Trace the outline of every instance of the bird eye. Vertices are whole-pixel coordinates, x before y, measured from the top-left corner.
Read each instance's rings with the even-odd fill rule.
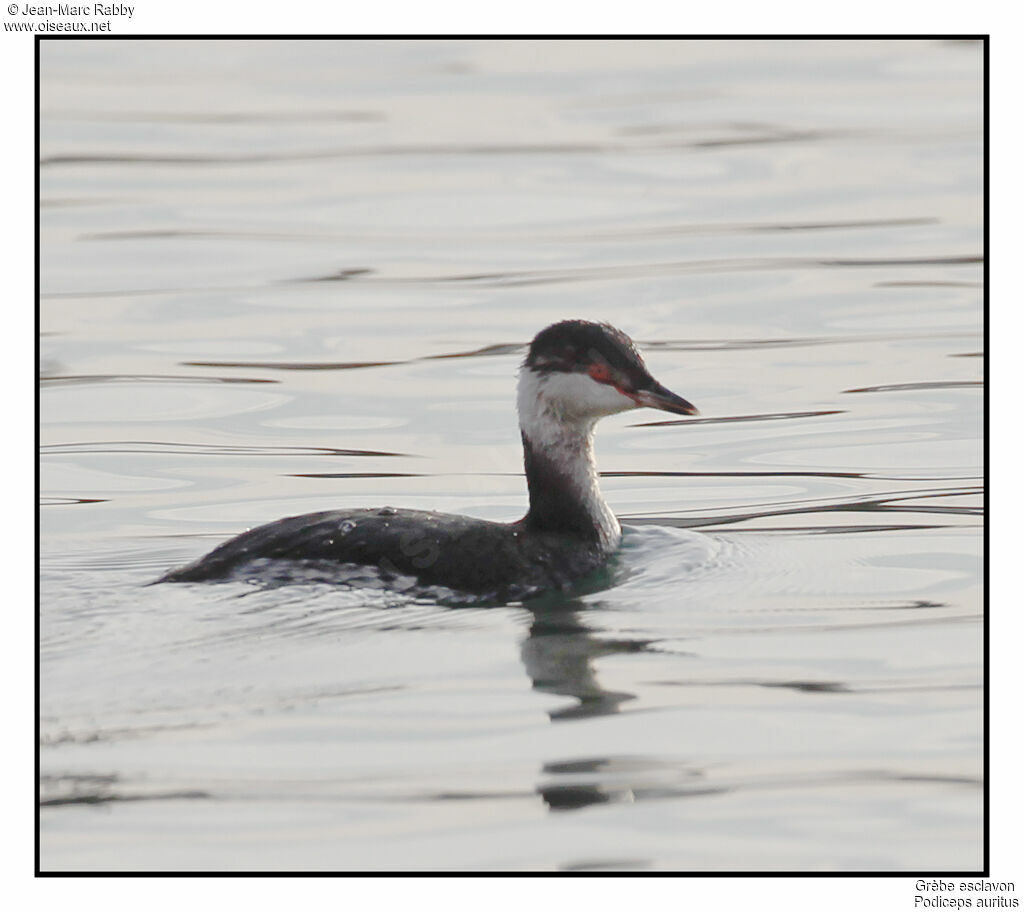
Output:
[[[588,373],[591,378],[598,382],[608,384],[614,383],[614,379],[611,370],[607,364],[603,363],[591,363],[588,368]]]

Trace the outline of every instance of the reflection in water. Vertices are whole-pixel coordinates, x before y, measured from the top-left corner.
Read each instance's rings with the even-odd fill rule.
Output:
[[[549,596],[524,603],[533,616],[527,639],[522,644],[521,657],[534,689],[542,692],[573,697],[578,703],[548,712],[553,722],[617,713],[621,703],[635,698],[633,694],[605,689],[598,682],[592,663],[597,657],[623,653],[640,653],[648,650],[651,641],[602,638],[595,635],[594,629],[583,621],[582,611],[596,606],[558,596]]]
[[[529,633],[521,648],[521,657],[534,690],[574,698],[575,704],[548,711],[552,723],[618,713],[620,704],[636,698],[634,694],[606,689],[599,682],[592,662],[600,656],[647,651],[652,641],[602,638],[583,619],[587,604],[578,599],[552,596],[525,603],[532,615]],[[544,763],[540,773],[549,779],[538,786],[537,791],[551,810],[572,810],[595,804],[633,800],[633,787],[629,775],[622,784],[613,782],[615,772],[635,770],[635,764],[629,761],[619,764],[609,758]]]
[[[618,756],[545,764],[542,771],[550,778],[537,788],[551,811],[575,810],[596,804],[629,803],[640,801],[715,795],[731,791],[733,786],[708,784],[704,770],[690,767],[684,763],[674,764],[655,757]]]
[[[597,658],[609,655],[650,652],[653,640],[619,639],[599,636],[597,628],[584,621],[585,612],[600,607],[600,603],[588,604],[577,598],[550,596],[525,603],[532,615],[529,632],[521,647],[521,658],[534,690],[574,698],[576,703],[547,712],[552,722],[562,722],[618,713],[620,705],[635,698],[635,694],[604,688],[599,681],[593,664]],[[591,805],[635,801],[638,789],[644,797],[654,796],[652,789],[639,787],[653,760],[649,758],[602,757],[548,762],[540,770],[542,781],[536,789],[551,811],[575,810]],[[707,794],[717,789],[690,789],[686,792]],[[697,778],[701,773],[692,770],[689,774]],[[667,796],[663,789],[657,792],[658,797]]]
[[[697,798],[738,792],[791,791],[795,789],[831,787],[845,788],[882,783],[931,783],[977,792],[984,782],[980,776],[937,775],[926,773],[905,773],[897,770],[852,768],[844,771],[793,776],[766,774],[724,775],[716,771],[715,782],[708,781],[710,771],[691,766],[684,762],[674,763],[658,757],[625,756],[597,758],[574,762],[546,764],[543,772],[553,777],[537,789],[552,811],[576,810],[597,804],[634,803],[672,799]],[[559,783],[561,776],[572,781]]]
[[[940,776],[897,769],[850,769],[795,777],[750,771],[731,774],[680,758],[637,754],[619,754],[550,760],[542,764],[536,789],[550,811],[577,810],[597,805],[702,797],[737,792],[862,785],[881,782],[932,781],[977,789],[981,780],[975,776]],[[549,595],[523,603],[531,615],[528,633],[521,646],[521,659],[535,691],[574,698],[572,704],[547,711],[551,722],[558,723],[618,714],[623,703],[636,699],[638,694],[609,688],[601,684],[595,664],[601,657],[620,654],[658,654],[694,658],[694,654],[654,647],[655,639],[625,639],[605,635],[594,619],[600,610],[614,609],[616,602],[584,601],[585,591],[575,596]],[[855,699],[868,694],[882,696],[916,692],[934,695],[946,691],[977,691],[980,685],[974,681],[924,681],[898,677],[861,682],[830,679],[768,677],[676,678],[647,682],[662,688],[763,689],[785,691],[827,701]],[[912,599],[903,602],[864,604],[859,608],[886,611],[933,611],[950,607],[946,602]],[[624,580],[624,567],[613,566],[607,579],[589,579],[590,595]],[[844,628],[844,624],[831,621],[819,629],[830,632]],[[923,624],[950,622],[950,617],[925,617]],[[852,629],[866,630],[873,622],[862,619]],[[902,619],[894,624],[916,624],[915,619]],[[698,697],[694,706],[705,705]]]

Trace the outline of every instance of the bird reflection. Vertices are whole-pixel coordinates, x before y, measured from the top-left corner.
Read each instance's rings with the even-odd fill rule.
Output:
[[[593,620],[603,606],[600,601],[583,601],[582,597],[608,588],[610,578],[619,572],[614,564],[608,570],[608,575],[595,578],[586,590],[577,589],[574,597],[551,593],[523,603],[532,616],[527,637],[522,641],[521,656],[534,690],[572,698],[572,702],[549,711],[550,720],[557,723],[619,713],[621,704],[637,698],[635,694],[602,687],[594,666],[597,658],[617,654],[655,652],[654,640],[623,639],[601,636],[601,630]],[[605,756],[568,758],[544,762],[539,771],[539,782],[535,790],[551,811],[570,811],[601,804],[622,803],[716,793],[727,789],[707,784],[704,769],[680,761],[625,753]]]
[[[592,613],[601,603],[586,604],[577,598],[550,596],[532,600],[524,604],[533,614],[528,636],[522,644],[521,656],[534,690],[576,698],[575,703],[549,711],[552,722],[617,713],[622,702],[636,699],[634,694],[606,689],[598,681],[592,662],[598,657],[621,653],[647,652],[652,640],[619,640],[602,638],[596,635],[596,628],[582,621],[586,611]]]
[[[580,599],[553,595],[532,600],[524,604],[533,614],[528,634],[521,646],[521,656],[534,690],[574,698],[573,703],[548,711],[553,723],[617,713],[621,704],[635,698],[634,694],[604,688],[599,682],[593,663],[596,658],[619,653],[633,653],[647,651],[652,641],[601,638],[596,628],[582,620],[601,604],[584,604]],[[546,780],[537,786],[537,791],[551,810],[573,810],[596,804],[634,800],[629,775],[620,783],[609,783],[607,773],[618,765],[615,758],[592,759],[545,763],[540,774]]]

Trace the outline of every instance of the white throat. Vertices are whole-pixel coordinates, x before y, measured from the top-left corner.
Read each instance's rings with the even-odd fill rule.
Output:
[[[614,550],[621,538],[621,526],[601,494],[593,447],[594,430],[597,420],[604,415],[636,407],[633,402],[610,388],[601,389],[600,385],[584,374],[555,372],[542,375],[525,367],[520,373],[517,398],[520,426],[525,444],[541,462],[545,478],[530,477],[530,466],[527,467],[531,499],[531,513],[537,512],[536,496],[550,496],[552,489],[565,495],[565,504],[583,513],[604,547]]]

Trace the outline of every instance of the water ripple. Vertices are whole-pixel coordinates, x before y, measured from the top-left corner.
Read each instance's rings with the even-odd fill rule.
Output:
[[[133,453],[171,454],[180,455],[279,456],[283,455],[326,456],[408,457],[409,454],[386,451],[354,449],[314,446],[246,445],[205,444],[157,441],[113,440],[100,442],[74,442],[44,445],[40,447],[40,454],[47,455],[114,454]]]
[[[133,383],[137,382],[183,384],[219,383],[232,384],[268,384],[280,382],[275,379],[205,376],[148,375],[144,374],[85,374],[81,375],[55,375],[39,376],[40,383],[48,385],[65,385],[111,383]]]
[[[641,278],[664,275],[830,268],[912,268],[932,266],[966,266],[983,264],[982,255],[970,253],[952,253],[926,256],[874,258],[839,257],[825,258],[801,257],[720,258],[716,259],[574,267],[547,269],[492,271],[459,274],[379,277],[365,280],[374,284],[465,284],[489,287],[506,287],[604,280]],[[324,281],[331,275],[295,278],[296,282]]]

